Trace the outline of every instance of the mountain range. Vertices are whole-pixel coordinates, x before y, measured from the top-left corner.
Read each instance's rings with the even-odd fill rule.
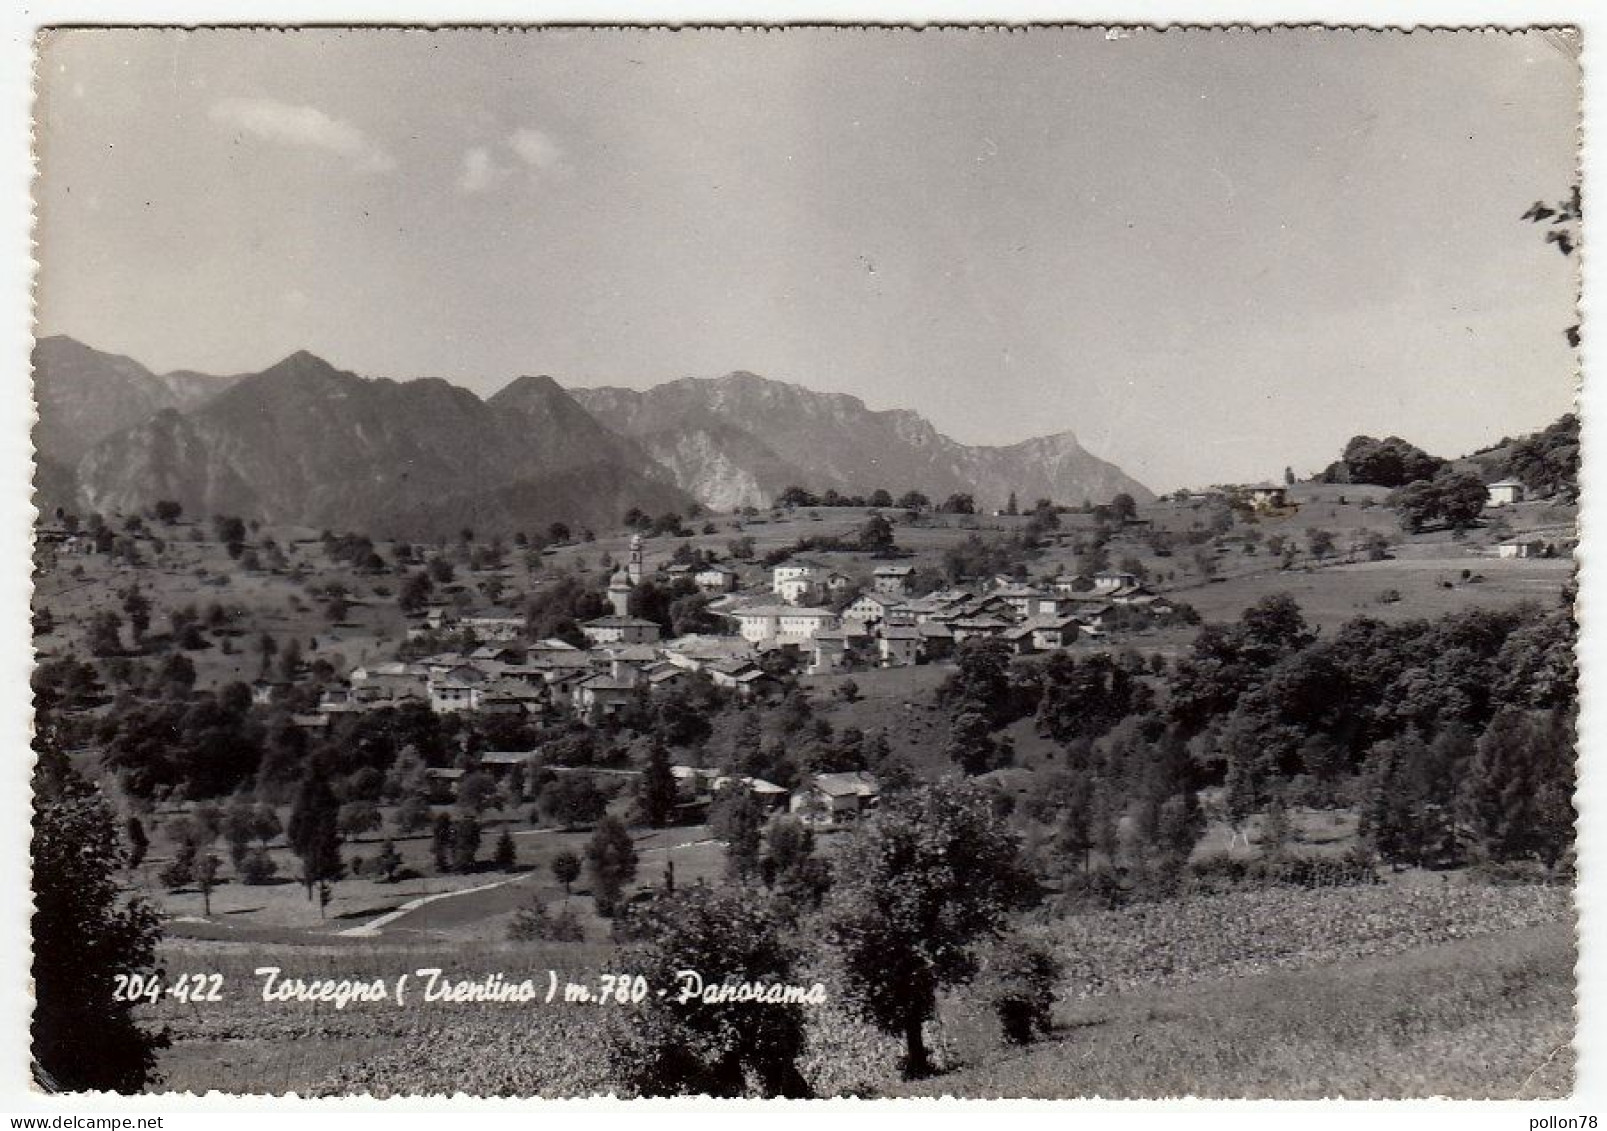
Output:
[[[632,506],[651,514],[768,505],[789,485],[863,495],[881,486],[897,494],[914,487],[936,499],[967,492],[983,507],[1001,506],[1012,491],[1022,500],[1103,501],[1122,491],[1147,500],[1151,493],[1114,466],[1084,451],[1069,431],[1000,448],[960,445],[908,410],[875,411],[853,396],[823,393],[738,371],[722,378],[677,380],[643,391],[609,387],[565,389],[548,376],[522,376],[486,399],[438,378],[401,382],[346,373],[310,353],[296,353],[261,373],[217,377],[188,371],[157,374],[136,362],[60,336],[41,339],[34,349],[36,480],[36,506],[108,513],[138,510],[161,498],[179,501],[190,514],[224,514],[422,539],[446,536],[466,526],[481,531],[539,530],[556,521],[608,529]]]

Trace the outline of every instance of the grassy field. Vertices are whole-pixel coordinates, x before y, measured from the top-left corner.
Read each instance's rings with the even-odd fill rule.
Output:
[[[898,1041],[872,1031],[831,1003],[812,1011],[805,1072],[821,1094],[1069,1096],[1553,1096],[1570,1087],[1574,948],[1570,893],[1560,888],[1496,888],[1456,878],[1413,875],[1381,887],[1249,891],[1077,916],[1029,927],[1058,950],[1067,966],[1050,1040],[1024,1050],[1003,1046],[986,1005],[967,990],[945,998],[929,1035],[943,1075],[912,1085],[897,1079]],[[170,973],[218,970],[230,988],[224,1003],[201,1005],[166,1001],[144,1012],[176,1037],[160,1061],[169,1089],[428,1094],[585,1095],[609,1089],[600,1043],[614,1015],[600,1006],[367,1004],[351,1006],[264,1004],[254,969],[269,962],[283,967],[284,976],[387,979],[431,965],[463,978],[495,972],[544,984],[549,968],[574,981],[610,967],[607,943],[414,942],[386,939],[276,950],[225,942],[169,940],[161,953]]]
[[[887,1088],[887,1094],[1033,1098],[1399,1098],[1432,1097],[1530,1099],[1566,1096],[1571,1091],[1574,945],[1570,924],[1556,924],[1304,971],[1204,981],[1181,988],[1144,990],[1062,1006],[1051,1038],[1037,1047],[962,1066],[933,1080]]]

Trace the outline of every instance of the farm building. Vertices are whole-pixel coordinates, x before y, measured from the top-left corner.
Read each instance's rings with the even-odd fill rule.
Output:
[[[1489,507],[1500,507],[1523,502],[1526,497],[1526,488],[1521,482],[1513,480],[1504,480],[1487,485],[1488,503]]]
[[[1498,556],[1502,558],[1533,558],[1542,557],[1546,553],[1547,545],[1544,539],[1528,536],[1518,536],[1500,543],[1498,547]]]

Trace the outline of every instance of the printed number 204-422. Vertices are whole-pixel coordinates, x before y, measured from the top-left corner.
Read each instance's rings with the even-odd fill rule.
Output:
[[[157,1002],[163,995],[182,1002],[217,1002],[222,1000],[221,992],[223,980],[222,974],[197,974],[181,975],[170,984],[166,984],[158,977],[139,974],[116,974],[114,981],[114,1000]]]

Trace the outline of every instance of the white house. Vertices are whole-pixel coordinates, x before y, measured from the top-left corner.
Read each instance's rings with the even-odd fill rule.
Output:
[[[715,593],[726,593],[737,589],[740,574],[734,569],[722,564],[709,564],[693,575],[693,581],[701,591]]]
[[[855,821],[861,814],[876,809],[880,796],[879,784],[874,776],[862,771],[842,773],[824,773],[814,775],[807,784],[794,791],[789,802],[789,810],[808,823],[832,825]]]
[[[1245,493],[1253,510],[1265,512],[1284,509],[1287,504],[1287,487],[1263,482],[1249,487]]]
[[[818,602],[845,588],[851,582],[846,576],[817,563],[801,559],[790,559],[774,567],[772,575],[772,591],[788,604],[798,605]]]
[[[890,614],[894,611],[903,607],[902,599],[883,592],[869,592],[861,595],[843,611],[844,620],[855,620],[866,625],[871,625],[894,619]]]
[[[737,621],[739,634],[752,644],[809,644],[817,631],[839,627],[839,618],[827,609],[787,606],[760,605],[734,610],[725,614]]]
[[[1546,550],[1546,543],[1544,539],[1528,536],[1519,536],[1500,543],[1498,547],[1498,556],[1502,558],[1535,558],[1543,556]]]
[[[1489,507],[1500,507],[1523,502],[1526,497],[1526,489],[1523,483],[1513,480],[1504,480],[1487,485],[1488,503]]]

